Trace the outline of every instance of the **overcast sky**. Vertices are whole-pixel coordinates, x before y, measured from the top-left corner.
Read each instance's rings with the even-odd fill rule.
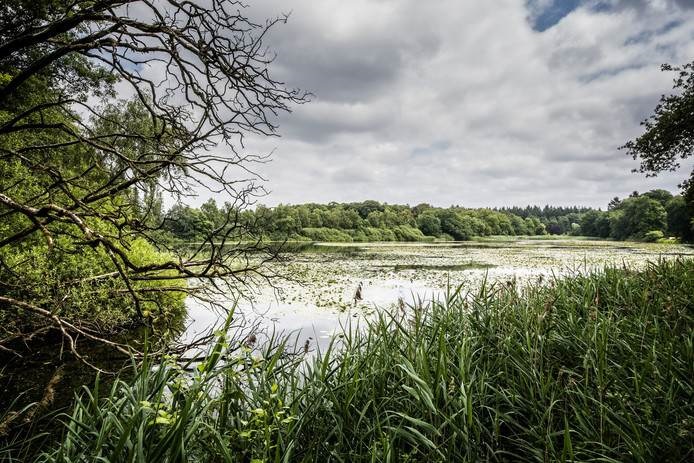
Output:
[[[540,204],[605,206],[611,197],[654,188],[677,189],[677,184],[688,175],[688,169],[650,179],[630,171],[638,164],[616,148],[640,132],[639,122],[651,113],[661,94],[670,92],[673,76],[659,71],[662,63],[682,64],[694,59],[694,0],[534,0],[452,1],[380,0],[250,0],[251,15],[268,17],[291,11],[290,21],[274,30],[268,43],[279,53],[272,69],[276,78],[314,93],[313,100],[281,118],[280,138],[253,141],[249,148],[264,151],[275,149],[272,162],[258,170],[268,179],[266,204],[343,201],[374,199],[391,203],[479,206]]]

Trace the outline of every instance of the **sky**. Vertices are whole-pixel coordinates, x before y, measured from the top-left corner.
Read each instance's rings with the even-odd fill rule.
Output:
[[[673,75],[659,71],[662,63],[682,64],[694,60],[694,0],[504,0],[484,1],[434,0],[425,2],[413,0],[250,0],[247,12],[258,19],[291,12],[288,22],[274,29],[266,42],[278,55],[269,71],[288,85],[313,92],[312,101],[280,117],[280,138],[250,138],[247,150],[272,153],[272,161],[255,169],[264,177],[268,196],[260,200],[264,204],[373,200],[412,205],[424,202],[440,206],[489,207],[532,204],[583,205],[604,208],[612,197],[659,187],[676,191],[678,183],[688,176],[689,163],[678,172],[651,178],[631,171],[639,164],[617,148],[642,132],[638,123],[651,114],[661,95],[671,91]]]

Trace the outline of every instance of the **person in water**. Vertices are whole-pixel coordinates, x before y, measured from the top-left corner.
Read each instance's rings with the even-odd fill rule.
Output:
[[[356,305],[358,301],[361,301],[362,299],[362,291],[363,285],[361,281],[358,285],[358,286],[354,295],[354,304]]]

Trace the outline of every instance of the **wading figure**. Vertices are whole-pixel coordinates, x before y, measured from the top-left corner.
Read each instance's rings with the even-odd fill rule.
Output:
[[[404,300],[402,296],[399,296],[397,302],[397,306],[400,311],[404,314],[406,312],[405,309],[405,304]]]
[[[244,343],[247,348],[252,348],[255,344],[257,340],[257,338],[255,334],[250,334],[246,339]]]
[[[362,299],[362,291],[363,285],[361,281],[360,283],[359,283],[354,296],[354,304],[356,305],[358,301],[361,301]]]
[[[405,309],[404,292],[402,287],[400,286],[398,288],[398,292],[397,307],[404,315],[406,311]]]

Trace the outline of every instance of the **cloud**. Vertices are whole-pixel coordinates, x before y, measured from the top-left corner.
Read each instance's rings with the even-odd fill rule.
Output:
[[[593,0],[589,2],[586,2],[594,7],[606,9],[612,8],[616,9],[623,8],[633,9],[643,11],[657,9],[655,10],[675,9],[686,10],[694,8],[694,0]]]
[[[650,114],[661,95],[671,89],[673,77],[659,71],[662,62],[680,64],[694,59],[694,0],[583,1],[554,15],[548,28],[533,27],[547,8],[556,8],[557,0],[479,2],[392,0],[353,1],[262,0],[249,7],[257,17],[269,17],[291,10],[289,22],[272,31],[268,44],[279,53],[272,71],[289,85],[315,92],[314,101],[279,119],[282,138],[248,138],[246,147],[253,152],[275,152],[271,163],[257,167],[268,180],[266,203],[350,201],[372,199],[396,203],[485,206],[537,203],[605,205],[612,196],[659,187],[673,189],[688,173],[683,172],[647,179],[630,171],[638,165],[617,148],[640,131],[639,122]]]
[[[534,30],[542,32],[554,26],[575,10],[579,8],[586,8],[598,12],[613,12],[628,9],[644,14],[648,14],[653,11],[674,10],[686,10],[694,8],[694,0],[526,0],[526,7],[528,11],[527,19]]]
[[[526,5],[528,9],[528,19],[533,28],[538,31],[542,32],[553,26],[579,6],[583,2],[580,0],[527,0]]]
[[[297,108],[292,116],[286,118],[286,122],[282,127],[282,132],[288,137],[296,137],[310,143],[322,143],[340,135],[352,135],[379,132],[392,123],[392,115],[385,101],[373,101],[368,104],[364,103],[327,102],[318,100],[311,103]]]

